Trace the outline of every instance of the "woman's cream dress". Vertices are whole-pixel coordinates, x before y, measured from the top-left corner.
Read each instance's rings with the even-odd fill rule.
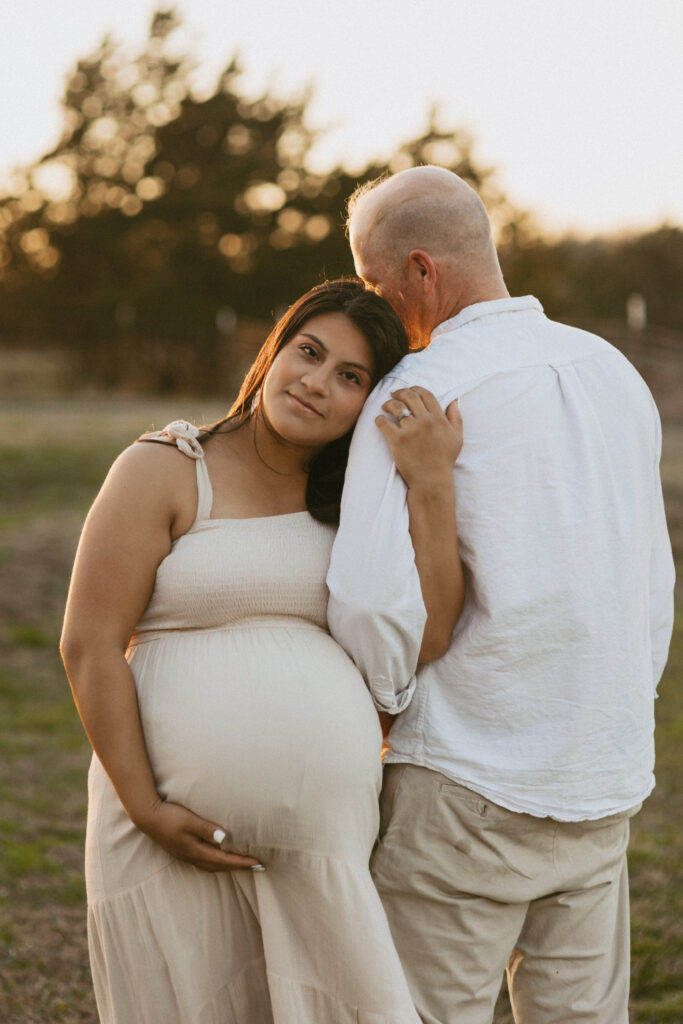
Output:
[[[184,453],[196,459],[198,492],[197,519],[159,566],[153,595],[127,653],[137,689],[147,746],[160,794],[220,823],[228,833],[223,848],[258,857],[268,870],[210,874],[176,860],[131,824],[96,756],[90,770],[86,865],[91,963],[102,1024],[418,1024],[384,914],[367,866],[378,828],[381,736],[377,718],[361,675],[327,631],[325,578],[334,531],[305,512],[253,519],[211,519],[212,491],[196,430],[180,420],[166,429]]]

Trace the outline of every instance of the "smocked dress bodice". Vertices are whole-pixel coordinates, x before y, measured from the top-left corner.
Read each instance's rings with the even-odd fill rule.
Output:
[[[182,451],[196,461],[198,501],[196,518],[190,530],[175,541],[170,552],[159,565],[151,599],[136,629],[133,643],[139,643],[154,633],[166,630],[214,629],[265,616],[286,616],[326,629],[327,591],[325,580],[335,529],[317,521],[307,511],[253,518],[210,518],[213,501],[213,491],[201,448],[187,443]],[[196,437],[197,429],[181,420],[148,438],[168,436],[177,441]]]

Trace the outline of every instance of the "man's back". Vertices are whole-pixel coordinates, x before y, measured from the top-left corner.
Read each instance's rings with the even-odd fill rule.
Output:
[[[379,678],[390,674],[396,690],[405,687],[415,667],[400,649],[391,603],[404,607],[410,599],[404,577],[391,590],[391,553],[407,523],[398,499],[373,501],[374,487],[359,510],[354,480],[382,476],[383,461],[372,435],[374,416],[388,392],[407,383],[432,389],[444,406],[459,396],[466,439],[455,469],[456,514],[461,555],[468,571],[468,598],[447,655],[419,670],[416,694],[392,729],[390,760],[428,766],[510,809],[571,820],[601,817],[638,804],[653,787],[653,690],[665,661],[670,625],[671,565],[658,476],[660,440],[658,417],[646,386],[623,356],[600,338],[546,319],[534,299],[500,300],[471,306],[435,330],[430,348],[407,357],[369,401],[354,442],[340,532],[330,574],[332,627],[355,656],[353,642],[368,648],[347,613],[355,591],[376,594],[388,672],[375,668]],[[355,552],[356,583],[339,569],[352,545]],[[358,551],[358,538],[373,536],[372,550]],[[420,604],[415,575],[409,579],[413,602]],[[388,576],[379,591],[371,580],[378,572]]]

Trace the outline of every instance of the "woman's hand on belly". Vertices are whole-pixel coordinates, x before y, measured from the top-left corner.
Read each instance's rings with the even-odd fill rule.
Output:
[[[226,833],[220,825],[198,816],[181,804],[162,801],[161,797],[144,820],[136,819],[136,826],[177,859],[208,872],[216,872],[252,868],[260,863],[257,859],[222,850],[219,845]]]

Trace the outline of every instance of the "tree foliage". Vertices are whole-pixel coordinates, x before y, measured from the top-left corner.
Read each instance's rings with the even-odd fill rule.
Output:
[[[500,246],[501,261],[511,293],[532,291],[542,299],[546,311],[555,318],[573,321],[609,320],[623,322],[628,298],[636,292],[646,300],[648,322],[652,325],[683,332],[683,231],[673,226],[662,226],[651,231],[622,237],[585,239],[565,238],[552,242],[536,236]]]
[[[343,228],[345,200],[359,181],[379,176],[387,166],[371,165],[358,177],[337,166],[324,175],[311,172],[308,157],[314,137],[306,122],[306,97],[288,101],[269,95],[248,97],[241,88],[239,60],[231,60],[208,97],[191,90],[192,62],[174,56],[168,40],[179,23],[173,11],[155,13],[144,50],[132,58],[109,37],[68,76],[63,101],[63,134],[56,148],[16,178],[12,193],[0,199],[0,338],[47,343],[71,350],[83,374],[104,384],[131,382],[152,388],[214,387],[235,362],[234,325],[249,318],[265,320],[323,277],[354,272]],[[422,136],[405,142],[388,163],[391,171],[423,163],[437,163],[455,170],[481,192],[503,240],[503,257],[515,290],[536,291],[551,311],[561,316],[568,305],[576,313],[577,291],[587,311],[601,310],[626,289],[663,293],[662,280],[676,274],[663,252],[676,244],[680,271],[681,232],[644,237],[617,249],[606,244],[550,246],[530,233],[525,215],[510,205],[490,169],[477,165],[468,133],[441,129],[435,109]],[[672,299],[653,304],[665,322],[673,323],[682,312]]]

